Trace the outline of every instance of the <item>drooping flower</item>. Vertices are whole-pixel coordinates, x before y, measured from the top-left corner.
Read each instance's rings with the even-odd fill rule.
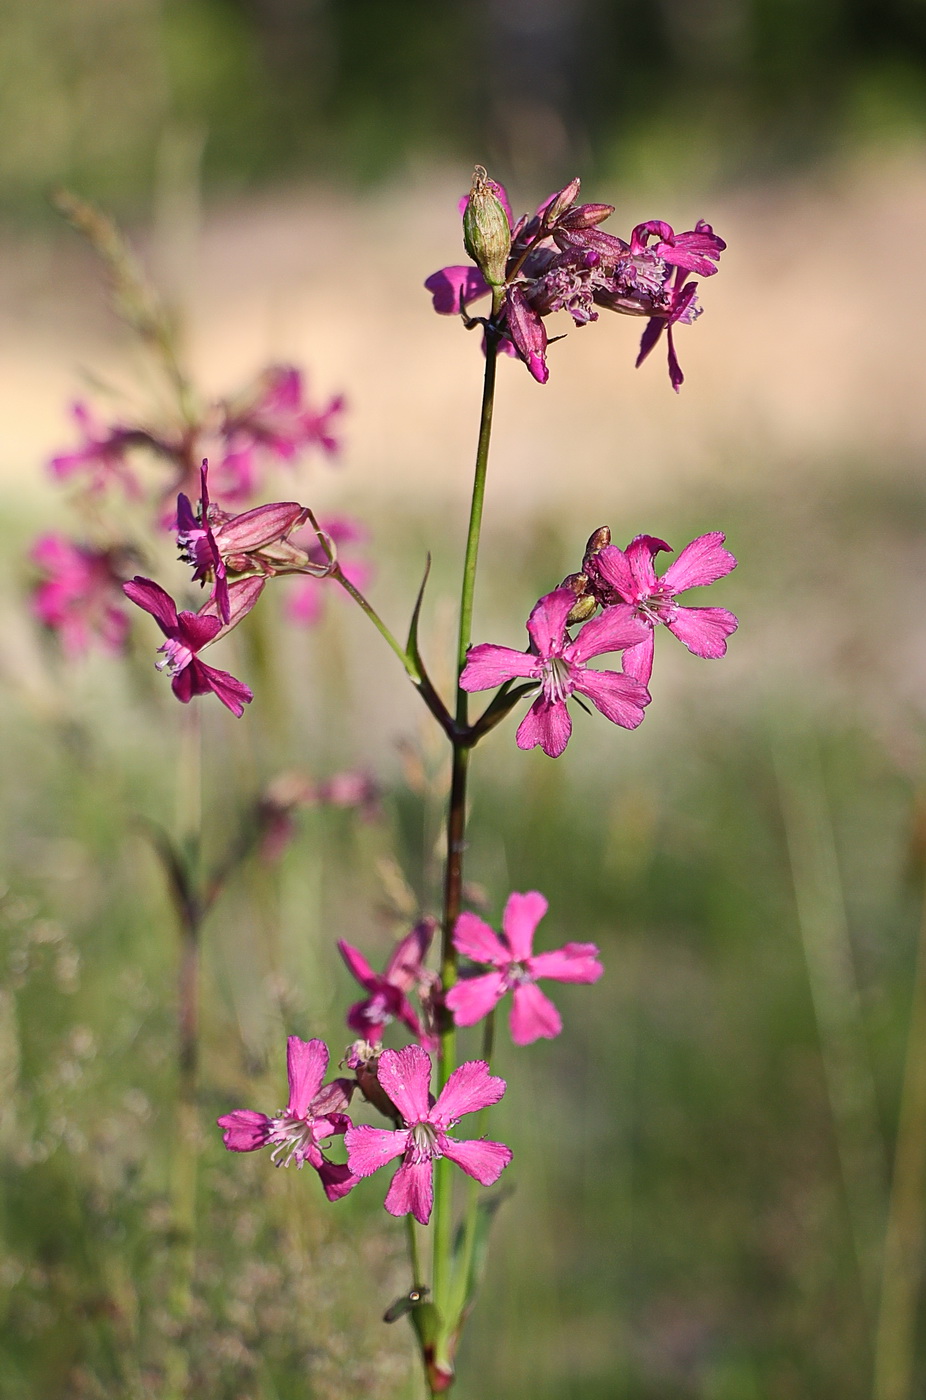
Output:
[[[359,950],[343,940],[338,940],[338,948],[350,972],[369,995],[349,1008],[347,1025],[372,1044],[380,1042],[386,1027],[395,1020],[403,1022],[421,1044],[431,1047],[432,1039],[421,1023],[409,999],[409,993],[428,981],[423,964],[435,932],[436,922],[431,918],[424,918],[396,945],[382,974],[374,971]]]
[[[59,480],[86,473],[88,487],[95,492],[103,490],[115,480],[119,480],[126,490],[133,494],[137,489],[137,484],[128,467],[126,456],[129,447],[141,441],[149,441],[148,436],[140,430],[121,425],[106,425],[94,415],[85,403],[77,402],[72,405],[72,415],[84,440],[76,450],[55,455],[49,462],[50,469]]]
[[[285,548],[288,537],[306,521],[308,511],[297,502],[277,502],[265,504],[236,515],[230,515],[210,501],[208,486],[208,462],[204,460],[201,469],[201,494],[199,510],[195,513],[188,497],[181,492],[177,501],[177,540],[181,558],[194,567],[193,580],[202,583],[215,579],[214,595],[223,624],[231,621],[229,595],[228,572],[271,574],[299,564],[305,557],[304,552]]]
[[[554,1038],[563,1028],[558,1009],[536,985],[539,978],[578,983],[595,983],[604,972],[596,945],[589,943],[568,943],[559,950],[532,954],[534,934],[549,905],[540,892],[511,893],[504,910],[501,936],[474,913],[462,912],[456,923],[453,938],[455,948],[476,963],[490,966],[493,971],[460,979],[445,995],[445,1003],[459,1026],[470,1026],[484,1018],[510,989],[513,993],[509,1024],[513,1042],[522,1047],[541,1037]]]
[[[442,1157],[449,1158],[483,1186],[493,1185],[512,1158],[511,1150],[503,1144],[483,1139],[459,1141],[448,1133],[460,1117],[499,1102],[505,1091],[505,1080],[491,1075],[484,1061],[468,1061],[454,1070],[433,1106],[430,1101],[431,1061],[422,1047],[411,1045],[399,1051],[385,1050],[380,1056],[377,1071],[379,1082],[405,1122],[403,1127],[393,1130],[364,1126],[350,1127],[345,1139],[350,1170],[358,1177],[367,1177],[401,1155],[403,1159],[385,1197],[385,1210],[396,1216],[412,1213],[419,1223],[428,1224],[433,1202],[433,1161]]]
[[[694,655],[715,660],[726,653],[726,638],[738,627],[738,618],[724,607],[686,607],[676,603],[676,595],[696,586],[706,586],[730,573],[738,561],[723,546],[725,535],[717,530],[698,537],[686,546],[661,577],[657,577],[653,561],[658,552],[672,552],[666,542],[646,535],[636,536],[625,552],[610,543],[585,560],[591,588],[605,608],[602,617],[607,617],[612,605],[631,606],[636,616],[647,626],[647,636],[637,645],[625,650],[624,670],[647,685],[652,671],[655,627],[664,624]]]
[[[238,622],[253,605],[265,581],[261,579],[245,579],[234,589],[230,589],[230,623],[224,629],[220,617],[211,612],[209,604],[199,613],[178,610],[171,596],[154,581],[138,576],[122,586],[130,600],[153,616],[167,640],[159,649],[165,657],[156,667],[169,671],[173,693],[185,704],[196,695],[212,693],[238,717],[242,716],[244,706],[254,698],[250,689],[230,674],[203,663],[197,653]]]
[[[640,725],[651,696],[637,678],[613,671],[589,669],[587,662],[595,656],[636,646],[646,641],[646,625],[634,615],[634,608],[610,608],[584,624],[573,641],[566,630],[567,618],[575,602],[575,595],[569,588],[561,588],[539,599],[526,624],[532,643],[527,652],[487,643],[471,647],[459,683],[467,691],[482,691],[521,677],[537,681],[540,691],[517,731],[517,745],[524,750],[539,745],[550,758],[560,756],[568,742],[572,727],[566,701],[575,692],[585,696],[611,721],[630,730]]]
[[[57,634],[66,657],[73,658],[84,654],[95,641],[106,651],[116,653],[124,647],[129,625],[122,598],[122,582],[114,552],[77,544],[56,533],[39,537],[30,553],[31,559],[46,576],[35,587],[32,599],[32,610],[42,623]]]
[[[346,1164],[332,1163],[325,1156],[321,1146],[330,1138],[343,1135],[351,1128],[351,1119],[342,1111],[349,1107],[354,1082],[341,1077],[322,1087],[329,1060],[328,1048],[320,1038],[304,1042],[296,1035],[287,1039],[287,1061],[289,1096],[288,1106],[273,1118],[253,1110],[236,1110],[218,1118],[225,1145],[230,1151],[249,1152],[268,1145],[272,1148],[271,1159],[276,1166],[287,1166],[294,1162],[300,1168],[307,1162],[318,1172],[326,1196],[332,1201],[344,1197],[356,1184],[357,1178]]]
[[[668,338],[670,379],[676,391],[684,381],[675,350],[672,328],[677,323],[690,324],[699,314],[695,281],[685,281],[687,275],[712,276],[725,245],[708,223],[699,220],[694,229],[676,234],[668,223],[653,220],[636,226],[628,242],[598,227],[614,212],[611,205],[577,203],[581,183],[576,179],[541,203],[533,216],[524,216],[510,227],[510,247],[504,272],[492,271],[497,312],[485,324],[499,339],[499,348],[515,351],[539,383],[547,380],[545,316],[565,309],[578,326],[598,319],[598,308],[649,318],[636,364],[646,359],[665,329]],[[451,266],[432,274],[424,284],[432,294],[434,309],[441,314],[466,314],[469,304],[490,292],[489,282],[479,267]],[[496,220],[508,203],[503,189],[478,168],[473,190],[464,206],[467,215],[480,190],[489,185],[499,202],[492,206]]]
[[[339,445],[334,426],[345,405],[342,395],[333,396],[320,411],[313,410],[306,400],[302,372],[293,366],[279,365],[267,368],[240,397],[223,405],[224,416],[221,430],[226,449],[218,467],[221,493],[229,500],[242,500],[256,489],[261,462],[266,459],[289,462],[302,452],[316,445],[329,457],[338,453]]]

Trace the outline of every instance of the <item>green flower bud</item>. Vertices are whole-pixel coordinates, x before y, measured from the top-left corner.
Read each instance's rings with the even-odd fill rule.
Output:
[[[511,235],[507,214],[496,193],[498,186],[488,177],[484,167],[478,166],[474,169],[473,181],[463,218],[464,243],[468,254],[479,267],[490,286],[497,287],[504,285],[511,244]]]

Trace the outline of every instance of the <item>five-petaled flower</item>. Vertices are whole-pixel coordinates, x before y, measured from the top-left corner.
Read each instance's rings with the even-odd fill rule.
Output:
[[[375,972],[360,952],[344,940],[339,940],[337,946],[350,972],[368,993],[364,999],[351,1006],[347,1015],[347,1025],[367,1041],[375,1044],[381,1041],[385,1028],[396,1019],[403,1022],[421,1044],[431,1048],[431,1037],[423,1028],[409,999],[409,992],[419,987],[426,979],[423,963],[434,935],[436,924],[432,918],[424,918],[395,947],[382,974]]]
[[[222,620],[210,608],[218,609],[218,603],[212,599],[200,613],[180,611],[168,593],[154,581],[137,576],[122,587],[131,601],[152,615],[167,639],[160,649],[165,658],[156,665],[170,674],[173,692],[181,702],[187,703],[196,695],[213,693],[239,718],[243,713],[244,706],[254,698],[251,689],[230,674],[203,663],[197,654],[224,631]],[[234,625],[253,605],[265,581],[261,579],[244,579],[230,591],[230,626]]]
[[[613,671],[589,669],[587,662],[595,656],[644,644],[649,631],[631,606],[610,608],[584,624],[573,641],[566,630],[567,618],[577,598],[569,588],[561,588],[539,599],[527,622],[532,647],[526,652],[492,644],[480,644],[470,648],[459,682],[466,691],[486,690],[517,678],[528,678],[539,682],[539,694],[517,730],[517,745],[524,750],[540,745],[547,756],[558,757],[568,744],[572,725],[566,702],[574,692],[586,696],[611,721],[630,730],[640,725],[651,696],[638,678]]]
[[[294,1035],[287,1039],[287,1058],[289,1100],[286,1108],[273,1118],[254,1110],[236,1110],[216,1120],[223,1133],[225,1147],[234,1152],[249,1152],[265,1146],[272,1146],[271,1159],[277,1166],[287,1166],[294,1161],[300,1169],[307,1161],[318,1173],[326,1195],[332,1201],[345,1196],[355,1185],[357,1179],[346,1164],[329,1162],[320,1146],[333,1136],[344,1135],[351,1126],[351,1119],[343,1112],[349,1105],[354,1086],[353,1080],[338,1078],[322,1088],[322,1081],[328,1066],[329,1052],[324,1042],[319,1039],[304,1041]]]
[[[586,570],[591,566],[590,589],[606,607],[602,616],[607,618],[611,604],[621,607],[629,604],[648,629],[645,639],[624,652],[624,670],[647,685],[652,671],[655,627],[663,623],[694,655],[715,660],[726,653],[726,639],[739,624],[735,614],[721,607],[690,607],[677,604],[676,595],[692,587],[708,585],[730,573],[738,561],[723,546],[725,535],[721,532],[709,532],[688,544],[660,578],[656,574],[653,561],[657,552],[671,552],[671,547],[661,540],[645,535],[637,536],[625,551],[609,544],[586,560]]]
[[[367,1177],[399,1156],[403,1157],[385,1198],[385,1209],[397,1217],[411,1212],[421,1225],[429,1222],[433,1200],[433,1161],[442,1157],[449,1158],[483,1186],[493,1185],[512,1158],[511,1150],[502,1144],[484,1139],[460,1141],[450,1136],[448,1131],[460,1117],[497,1103],[506,1091],[505,1080],[491,1075],[485,1061],[468,1061],[452,1072],[435,1103],[429,1094],[431,1062],[423,1048],[411,1045],[399,1051],[385,1050],[379,1058],[378,1080],[404,1121],[404,1126],[394,1130],[364,1126],[350,1127],[345,1138],[349,1168],[358,1177]]]
[[[43,624],[56,633],[66,656],[73,658],[84,654],[96,640],[108,652],[118,652],[124,647],[129,625],[122,601],[121,584],[115,552],[77,544],[58,534],[48,534],[38,538],[31,551],[31,559],[45,575],[36,586],[32,598],[33,611]]]
[[[510,989],[513,993],[510,1020],[511,1039],[521,1047],[541,1037],[553,1038],[561,1032],[562,1022],[557,1008],[536,985],[539,978],[578,983],[594,983],[604,972],[594,943],[569,943],[560,949],[536,954],[532,952],[534,934],[549,905],[543,895],[536,891],[511,894],[504,910],[501,936],[473,912],[463,912],[456,921],[453,942],[457,950],[478,964],[491,966],[492,971],[460,979],[446,994],[445,1003],[459,1026],[471,1026],[488,1014]]]

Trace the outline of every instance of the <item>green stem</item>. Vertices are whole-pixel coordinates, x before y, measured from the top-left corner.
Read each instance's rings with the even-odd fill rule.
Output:
[[[458,650],[458,664],[461,672],[466,662],[466,655],[471,639],[473,603],[493,413],[498,345],[497,334],[490,325],[486,329],[486,349],[484,383],[479,434],[461,596]],[[467,721],[467,694],[458,686],[457,721],[459,726],[464,727]]]

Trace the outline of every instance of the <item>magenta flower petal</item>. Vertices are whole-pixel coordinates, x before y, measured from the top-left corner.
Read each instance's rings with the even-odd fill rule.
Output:
[[[650,630],[647,637],[639,644],[625,651],[623,657],[623,666],[625,674],[633,677],[646,686],[651,678],[655,648],[654,631]]]
[[[268,1140],[271,1120],[261,1113],[250,1110],[237,1110],[218,1118],[217,1123],[223,1131],[224,1144],[230,1151],[243,1152],[255,1150],[265,1145]]]
[[[218,616],[198,614],[182,610],[178,616],[177,628],[179,641],[193,652],[197,652],[214,640],[221,630],[222,625]]]
[[[178,614],[175,602],[163,588],[153,581],[137,575],[133,580],[123,584],[123,590],[128,598],[153,616],[165,635],[169,635],[178,626]]]
[[[423,963],[431,944],[436,927],[436,921],[430,918],[425,918],[402,939],[397,944],[385,967],[384,976],[387,981],[405,993],[416,986],[421,976]]]
[[[588,697],[605,717],[622,727],[632,730],[639,726],[644,717],[644,708],[650,701],[650,695],[645,686],[633,676],[617,672],[586,670],[576,682],[575,689]]]
[[[402,1154],[406,1149],[410,1135],[408,1130],[381,1129],[365,1125],[350,1128],[344,1137],[350,1170],[359,1177],[367,1177]]]
[[[445,996],[445,1004],[452,1014],[456,1024],[460,1026],[471,1026],[483,1019],[497,1004],[507,989],[505,977],[498,970],[483,975],[458,980]]]
[[[465,910],[458,918],[454,928],[453,943],[457,950],[476,962],[497,966],[505,965],[510,959],[509,953],[494,930],[478,916]]]
[[[738,620],[731,612],[721,608],[696,608],[678,607],[673,618],[667,621],[667,627],[692,653],[704,658],[715,659],[722,657],[726,651],[726,638],[738,627]]]
[[[445,1135],[441,1140],[443,1155],[453,1161],[469,1175],[484,1186],[493,1185],[498,1179],[505,1167],[511,1162],[513,1154],[507,1146],[493,1141],[482,1139],[458,1141]]]
[[[536,891],[510,894],[503,914],[502,927],[510,949],[510,960],[521,963],[531,956],[534,935],[538,924],[548,911],[548,902],[542,894]]]
[[[287,1067],[289,1087],[289,1101],[287,1113],[298,1118],[305,1117],[311,1102],[319,1091],[328,1065],[329,1053],[326,1044],[320,1039],[302,1041],[298,1036],[289,1036],[287,1042]]]
[[[488,293],[489,287],[479,268],[471,266],[451,266],[441,269],[427,278],[424,285],[432,295],[433,307],[436,312],[447,315],[461,314],[464,305]]]
[[[491,1075],[488,1064],[483,1061],[469,1061],[459,1066],[449,1077],[434,1106],[430,1111],[430,1122],[435,1126],[446,1130],[462,1116],[497,1103],[505,1093],[506,1083],[499,1077]]]
[[[571,983],[595,983],[603,973],[603,967],[599,959],[599,951],[596,945],[589,943],[568,943],[561,949],[543,952],[532,957],[530,961],[530,972],[536,978],[544,977]]]
[[[243,683],[229,673],[207,665],[194,657],[192,661],[172,677],[171,687],[176,697],[183,703],[188,703],[196,695],[212,693],[238,718],[242,716],[245,705],[253,701],[253,692]]]
[[[539,745],[548,757],[558,757],[564,751],[572,731],[572,722],[564,702],[549,702],[541,695],[532,705],[517,730],[516,741],[519,748],[526,750]]]
[[[687,545],[670,565],[660,581],[672,594],[680,593],[692,587],[708,585],[729,574],[736,566],[736,558],[723,547],[725,535],[718,531],[700,536]]]
[[[339,1164],[323,1161],[322,1165],[317,1169],[326,1196],[329,1201],[335,1201],[341,1199],[349,1193],[357,1183],[359,1178],[354,1175],[346,1164]]]
[[[422,1161],[404,1161],[397,1171],[386,1195],[384,1204],[387,1211],[395,1217],[411,1213],[422,1226],[428,1223],[433,1205],[433,1161],[429,1156]]]
[[[539,1038],[553,1038],[560,1034],[562,1027],[561,1017],[557,1009],[534,982],[526,982],[515,986],[510,1016],[510,1029],[513,1042],[519,1046],[527,1045]]]
[[[467,654],[466,664],[460,678],[460,684],[463,689],[471,692],[492,688],[514,678],[531,676],[537,665],[537,659],[532,654],[484,642],[470,648]]]
[[[657,586],[657,578],[654,563],[654,556],[660,552],[672,552],[671,547],[664,541],[648,535],[639,535],[634,538],[628,546],[626,553],[637,595],[651,592]]]
[[[645,640],[649,628],[636,614],[635,608],[629,603],[613,605],[584,624],[568,652],[571,660],[582,662],[600,654],[622,650],[640,643]]]
[[[560,588],[542,597],[533,608],[527,623],[527,629],[539,655],[544,658],[559,650],[562,644],[567,618],[576,601],[575,595],[570,588]]]
[[[378,1079],[385,1092],[407,1122],[418,1122],[428,1118],[431,1065],[428,1055],[419,1045],[409,1045],[398,1051],[387,1049],[381,1055],[378,1068]]]
[[[350,972],[359,983],[368,990],[374,990],[381,979],[374,971],[360,951],[343,940],[338,940],[337,945],[339,951]]]

